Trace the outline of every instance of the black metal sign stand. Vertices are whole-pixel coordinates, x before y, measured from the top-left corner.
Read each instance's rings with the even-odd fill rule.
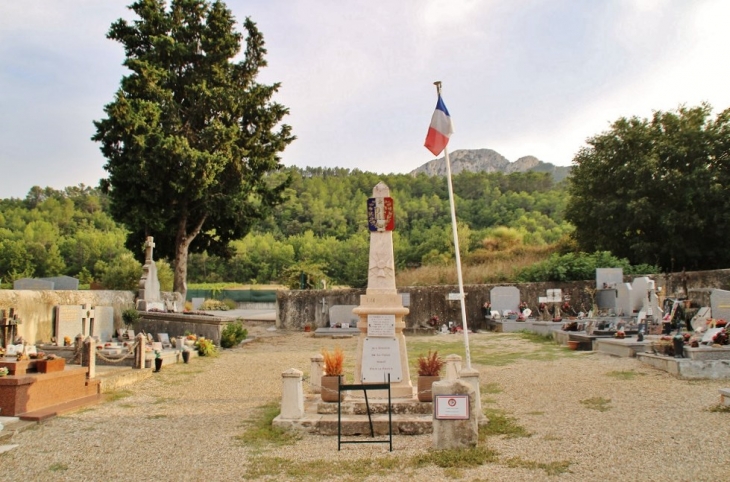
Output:
[[[341,377],[338,387],[339,396],[338,399],[338,452],[343,444],[385,443],[389,443],[389,449],[392,453],[392,418],[391,401],[390,374],[387,373],[387,383],[377,384],[341,384]],[[372,438],[375,438],[374,431],[367,394],[368,390],[387,390],[388,394],[388,403],[387,408],[388,416],[389,436],[388,440],[373,440],[345,441],[341,441],[341,395],[343,391],[348,391],[350,390],[363,390],[366,406],[370,429]]]

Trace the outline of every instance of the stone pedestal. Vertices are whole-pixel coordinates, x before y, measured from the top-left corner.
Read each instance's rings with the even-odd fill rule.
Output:
[[[281,419],[298,419],[304,417],[304,403],[302,383],[303,372],[292,368],[282,373],[283,388],[282,393],[282,400],[280,416]]]
[[[462,366],[462,359],[460,355],[452,354],[445,357],[445,380],[455,380],[459,379]]]
[[[318,394],[321,393],[321,380],[323,373],[324,356],[320,354],[316,354],[310,358],[311,363],[310,368],[310,384],[312,393]]]
[[[436,419],[437,412],[434,408],[433,431],[433,448],[438,450],[467,448],[476,446],[478,441],[478,415],[476,405],[476,395],[471,385],[461,380],[449,381],[445,380],[433,383],[432,389],[435,404],[438,396],[449,395],[469,395],[469,419]]]
[[[386,343],[390,340],[394,340],[397,345],[398,353],[389,353],[385,355],[393,358],[388,368],[392,369],[391,376],[391,398],[413,398],[413,387],[410,376],[405,337],[403,331],[405,324],[403,317],[410,311],[402,305],[401,295],[396,294],[366,294],[361,297],[361,304],[352,311],[358,315],[360,320],[357,325],[360,331],[356,355],[355,378],[355,383],[368,383],[363,381],[364,373],[364,362],[366,371],[371,364],[363,359],[374,355],[368,351],[368,345],[381,342]],[[370,337],[368,331],[368,315],[393,315],[395,319],[394,337]],[[374,392],[368,395],[378,397],[388,396],[384,393]],[[383,383],[385,379],[380,380],[369,380],[373,383]],[[389,372],[386,368],[383,375]],[[352,395],[357,397],[357,392]]]

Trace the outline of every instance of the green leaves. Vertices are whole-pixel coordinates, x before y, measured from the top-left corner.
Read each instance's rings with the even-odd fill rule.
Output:
[[[576,226],[575,236],[584,251],[607,250],[634,263],[656,264],[665,270],[708,269],[726,266],[730,261],[730,254],[723,246],[730,235],[729,200],[724,188],[730,181],[730,111],[721,112],[714,121],[710,117],[712,110],[708,104],[695,107],[683,107],[671,112],[656,111],[651,119],[622,118],[614,122],[610,130],[587,140],[588,147],[583,148],[575,158],[566,218]]]

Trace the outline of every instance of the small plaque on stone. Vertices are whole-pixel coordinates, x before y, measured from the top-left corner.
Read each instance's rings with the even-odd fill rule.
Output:
[[[470,418],[469,409],[469,395],[438,395],[434,397],[434,404],[435,418],[441,420],[467,420]]]
[[[381,314],[369,314],[367,318],[368,322],[368,328],[367,335],[373,337],[395,337],[395,315]]]

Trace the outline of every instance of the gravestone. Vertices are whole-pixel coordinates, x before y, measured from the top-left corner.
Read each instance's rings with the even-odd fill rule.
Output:
[[[596,289],[616,289],[619,284],[623,283],[623,272],[622,268],[597,268],[595,273],[596,279]]]
[[[161,299],[160,287],[155,264],[153,258],[153,249],[155,245],[152,237],[148,236],[145,243],[145,263],[143,267],[143,273],[140,279],[138,297],[135,308],[139,311],[144,311],[157,310],[164,311],[164,304]]]
[[[41,279],[27,278],[24,278],[13,281],[13,290],[54,290],[54,282]]]
[[[622,282],[616,285],[617,290],[616,309],[617,314],[625,316],[632,316],[633,314],[632,302],[633,290],[631,284]]]
[[[358,315],[354,314],[352,310],[358,306],[356,305],[334,305],[329,308],[329,319],[330,327],[343,326],[343,324],[347,324],[352,327],[355,327],[359,319]]]
[[[82,307],[79,305],[57,305],[55,308],[55,320],[56,346],[64,346],[64,337],[70,338],[72,343],[76,336],[81,333],[84,328],[82,321]]]
[[[58,290],[78,290],[79,280],[75,278],[68,276],[60,276],[58,277],[51,277],[39,278],[42,280],[48,281],[54,283],[54,287],[51,289]]]
[[[198,310],[203,304],[205,300],[205,298],[192,298],[191,301],[192,307],[194,310]]]
[[[511,312],[518,312],[520,303],[520,293],[518,288],[514,286],[499,286],[491,289],[490,292],[490,296],[491,310],[498,311],[501,315],[507,310]]]
[[[631,306],[633,311],[639,311],[644,310],[646,314],[647,318],[656,318],[658,315],[658,300],[655,291],[655,282],[647,277],[637,277],[632,282],[632,293]]]
[[[548,289],[547,291],[546,289],[546,294],[547,302],[550,303],[561,303],[563,298],[561,289]]]
[[[96,306],[95,309],[94,328],[91,334],[93,336],[104,342],[110,341],[114,334],[114,308],[110,306]]]
[[[710,295],[711,315],[713,319],[722,319],[730,322],[730,291],[718,289],[713,289]]]
[[[601,310],[608,310],[617,311],[617,289],[597,289],[595,296],[595,300],[597,307]]]
[[[405,325],[403,318],[410,310],[403,306],[403,297],[396,291],[392,233],[395,224],[394,207],[389,189],[382,181],[373,188],[373,196],[367,202],[370,245],[368,271],[368,283],[366,293],[360,297],[360,304],[353,311],[358,317],[357,327],[360,331],[356,355],[355,383],[383,383],[385,377],[389,374],[391,378],[391,397],[396,398],[413,398],[413,386],[411,382],[404,331]],[[350,395],[356,397],[363,396],[356,392]]]

